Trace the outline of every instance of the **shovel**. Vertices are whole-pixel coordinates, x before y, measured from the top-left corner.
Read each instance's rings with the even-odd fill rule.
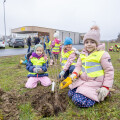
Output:
[[[69,77],[68,77],[60,83],[59,88],[59,89],[63,89],[67,87],[72,83],[72,79]]]

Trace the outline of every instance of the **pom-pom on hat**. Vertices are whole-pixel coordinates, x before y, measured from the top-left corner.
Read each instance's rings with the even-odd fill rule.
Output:
[[[64,43],[64,45],[67,45],[72,44],[72,39],[70,37],[66,37]]]
[[[39,47],[43,48],[43,45],[39,44],[36,44],[34,48],[34,52],[36,52],[36,49]]]
[[[100,41],[100,31],[98,26],[92,26],[90,30],[91,31],[89,31],[84,35],[83,42],[84,42],[84,44],[87,39],[91,39],[95,41],[97,44],[98,45]]]
[[[53,37],[58,39],[59,37],[59,31],[56,31],[53,36]]]

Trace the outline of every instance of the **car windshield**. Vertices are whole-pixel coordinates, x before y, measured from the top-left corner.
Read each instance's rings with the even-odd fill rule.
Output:
[[[25,41],[22,39],[15,39],[15,41]]]

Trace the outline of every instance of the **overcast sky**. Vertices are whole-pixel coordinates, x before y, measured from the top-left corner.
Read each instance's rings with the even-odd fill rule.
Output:
[[[120,0],[6,0],[5,4],[6,22],[6,32],[9,36],[11,29],[24,26],[37,26],[50,28],[64,30],[83,33],[88,31],[92,25],[96,23],[100,28],[101,32],[101,39],[104,40],[114,39],[117,38],[118,33],[120,33]],[[0,0],[0,35],[4,35],[4,16],[3,1],[5,0]]]

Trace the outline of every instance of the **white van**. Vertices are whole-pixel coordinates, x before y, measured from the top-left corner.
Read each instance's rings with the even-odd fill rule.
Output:
[[[4,41],[0,39],[0,48],[5,48],[5,42]]]

